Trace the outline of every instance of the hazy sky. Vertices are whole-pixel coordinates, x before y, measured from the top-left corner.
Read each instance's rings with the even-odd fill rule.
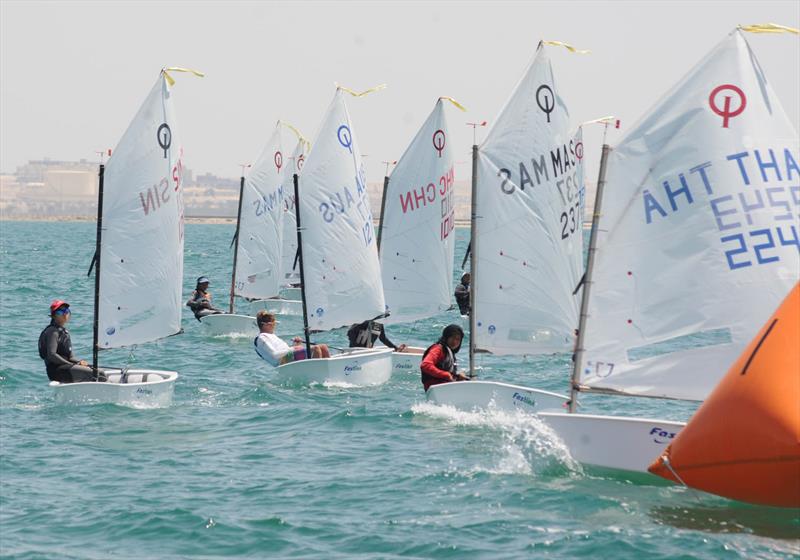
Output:
[[[452,144],[456,150],[458,180],[468,179],[469,120],[494,119],[531,58],[540,39],[562,40],[593,52],[582,57],[554,47],[551,56],[557,82],[575,123],[609,114],[618,115],[628,127],[737,24],[773,22],[800,28],[800,1],[781,1],[543,2],[217,2],[213,1],[115,2],[23,2],[0,0],[0,171],[10,172],[29,159],[93,159],[95,150],[115,146],[163,66],[183,66],[205,71],[206,79],[176,75],[175,104],[187,165],[195,171],[233,177],[239,174],[239,162],[255,161],[277,119],[288,120],[312,138],[333,94],[335,81],[357,90],[387,82],[388,90],[348,102],[371,182],[383,176],[382,160],[399,158],[440,95],[453,96],[469,109],[467,114],[448,108]],[[796,124],[800,113],[800,38],[795,35],[746,35],[789,116]],[[600,128],[585,133],[590,179],[596,172]]]

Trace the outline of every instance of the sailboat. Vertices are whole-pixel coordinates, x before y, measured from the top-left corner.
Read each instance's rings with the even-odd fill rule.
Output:
[[[365,317],[379,319],[386,313],[372,216],[366,188],[366,176],[352,123],[343,97],[346,90],[338,87],[323,121],[313,150],[306,159],[301,172],[293,175],[306,354],[312,356],[310,333],[330,330],[363,321]],[[392,372],[391,349],[351,349],[328,358],[308,359],[285,364],[277,367],[277,381],[287,383],[344,383],[352,385],[373,385],[387,382]]]
[[[582,153],[577,147],[581,132],[570,133],[569,113],[556,85],[545,42],[540,42],[535,55],[480,147],[473,145],[471,232],[471,258],[470,373],[475,374],[475,351],[506,355],[570,352],[573,347],[575,325],[578,321],[578,288],[582,272],[581,220],[584,195]],[[493,406],[499,409],[532,413],[549,409],[562,409],[568,399],[565,395],[502,382],[474,381],[434,385],[427,392],[428,401],[469,409]]]
[[[174,82],[168,71],[187,71],[178,67],[163,70],[105,166],[100,164],[96,248],[93,264],[95,281],[92,367],[97,370],[99,350],[133,346],[181,333],[184,226],[184,209],[182,196],[183,152],[178,137],[170,87]],[[108,403],[148,406],[165,406],[171,403],[177,372],[148,369],[105,368],[109,382],[50,383],[60,404]]]
[[[284,229],[286,178],[281,133],[282,127],[279,121],[261,154],[247,177],[241,176],[236,232],[234,238],[234,252],[228,313],[208,315],[200,319],[208,333],[215,336],[237,334],[250,334],[254,336],[258,333],[255,317],[235,313],[236,296],[257,301],[263,309],[265,299],[276,298],[283,283],[282,262],[282,240]]]
[[[539,415],[566,444],[574,459],[586,464],[644,472],[686,424],[673,420],[574,413],[578,392],[703,401],[719,381],[726,364],[731,364],[794,285],[800,268],[797,215],[797,181],[800,176],[797,134],[781,106],[740,28],[733,31],[647,113],[614,150],[604,145],[582,302],[569,413],[546,412]],[[606,181],[613,189],[607,198],[603,193]]]
[[[382,321],[386,324],[411,322],[427,318],[451,308],[451,288],[455,242],[455,177],[453,157],[443,102],[449,101],[464,110],[453,98],[441,97],[397,164],[391,176],[385,178],[377,241],[380,259],[382,280],[388,316]],[[403,351],[392,354],[394,372],[419,372],[419,365],[424,348],[408,347]]]

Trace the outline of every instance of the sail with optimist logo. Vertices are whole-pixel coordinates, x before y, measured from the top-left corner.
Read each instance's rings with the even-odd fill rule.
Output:
[[[643,472],[685,425],[680,422],[633,417],[574,414],[578,391],[703,401],[798,279],[798,178],[798,136],[739,28],[726,37],[642,119],[613,150],[604,146],[583,298],[569,414],[543,412],[541,416],[562,439],[576,460],[589,464]]]
[[[298,283],[300,278],[297,260],[297,244],[294,194],[291,179],[294,174],[299,174],[303,168],[308,152],[308,142],[300,137],[292,153],[290,160],[284,164],[287,168],[286,175],[288,179],[285,184],[284,195],[284,202],[282,244],[281,255],[282,285],[287,286]]]
[[[105,168],[103,200],[103,226],[99,265],[98,345],[102,349],[136,345],[172,335],[181,332],[184,228],[184,207],[182,195],[183,153],[176,126],[170,86],[166,73],[162,72],[114,151]]]
[[[384,211],[381,226],[380,262],[388,316],[383,322],[390,323],[409,322],[429,317],[450,308],[452,299],[452,282],[455,241],[455,179],[452,151],[442,97],[440,98],[393,171],[384,196]]]
[[[101,163],[99,172],[96,253],[92,263],[95,276],[93,347],[92,366],[102,382],[50,383],[59,404],[111,403],[149,407],[170,405],[178,372],[146,369],[113,368],[99,365],[99,350],[133,346],[181,333],[183,253],[184,241],[183,168],[183,150],[178,136],[172,98],[170,71],[200,73],[180,68],[163,70],[116,147],[107,165]]]
[[[337,89],[320,129],[313,150],[308,156],[299,177],[299,212],[302,229],[302,247],[303,289],[306,302],[308,327],[313,330],[328,330],[379,317],[385,313],[385,304],[371,210],[366,187],[366,175],[356,137],[341,89]]]
[[[583,273],[582,223],[584,192],[581,133],[571,133],[569,111],[556,81],[546,45],[541,42],[532,61],[491,128],[478,153],[473,252],[473,304],[475,348],[498,354],[535,354],[572,350],[578,316],[580,291],[576,289]]]
[[[264,299],[277,296],[283,283],[282,264],[282,254],[285,212],[284,207],[287,190],[291,188],[291,171],[287,176],[281,136],[281,125],[278,123],[259,157],[244,180],[241,204],[241,214],[238,229],[238,255],[236,261],[234,294],[249,299]]]
[[[546,45],[542,42],[530,64],[480,147],[473,145],[473,166],[471,238],[470,345],[470,375],[475,373],[475,352],[480,350],[503,355],[516,355],[564,352],[573,349],[574,331],[578,321],[579,285],[583,269],[581,221],[584,195],[581,130],[571,134],[569,112],[556,84]],[[567,401],[566,396],[536,389],[492,381],[449,383],[430,387],[426,396],[433,402],[470,409],[476,407],[537,413],[544,410],[561,410]]]
[[[638,395],[703,400],[717,384],[726,364],[731,364],[792,287],[798,275],[798,181],[800,177],[797,135],[740,29],[724,39],[634,127],[608,157],[607,181],[611,190],[603,202],[586,324],[585,355],[581,365],[582,383],[588,387]]]

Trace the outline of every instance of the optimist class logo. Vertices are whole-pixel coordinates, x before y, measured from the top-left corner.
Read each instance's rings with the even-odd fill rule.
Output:
[[[283,157],[281,152],[280,151],[276,151],[274,155],[274,162],[277,169],[277,171],[279,174],[283,163]]]
[[[554,97],[553,90],[547,84],[539,86],[535,96],[536,102],[539,107],[546,115],[548,124],[550,121],[550,113],[552,113],[554,109]]]
[[[446,140],[445,133],[440,129],[435,131],[432,139],[434,148],[436,149],[440,158],[442,157],[442,152],[445,146]]]
[[[171,133],[171,129],[167,123],[162,123],[159,127],[157,131],[157,139],[159,146],[163,149],[165,160],[168,156],[168,150],[170,147],[172,138]]]
[[[722,128],[729,128],[729,120],[741,114],[747,106],[746,97],[742,89],[732,84],[723,84],[713,89],[709,96],[709,105],[712,111],[719,116],[723,117]],[[722,108],[719,107],[718,102],[720,94],[726,91],[731,91],[739,98],[738,105],[735,109],[731,108],[732,95],[724,95],[724,99]]]
[[[350,129],[347,125],[341,125],[337,131],[337,137],[340,144],[347,149],[352,155],[352,135]]]

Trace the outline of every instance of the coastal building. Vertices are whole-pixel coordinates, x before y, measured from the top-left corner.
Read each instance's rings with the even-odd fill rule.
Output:
[[[76,162],[45,159],[33,160],[17,168],[16,173],[0,175],[0,219],[19,219],[43,217],[67,217],[92,219],[96,214],[98,180],[97,175],[97,163],[83,159]],[[190,169],[184,169],[184,200],[187,218],[235,218],[238,206],[239,178],[223,177],[208,173],[194,175]],[[457,169],[463,179],[455,181],[455,220],[462,223],[469,221],[471,184],[469,178],[463,178],[468,172],[463,164]],[[368,182],[367,187],[372,214],[375,220],[379,219],[383,186],[383,180]],[[587,189],[585,221],[590,221],[594,198],[594,183],[587,182]]]

